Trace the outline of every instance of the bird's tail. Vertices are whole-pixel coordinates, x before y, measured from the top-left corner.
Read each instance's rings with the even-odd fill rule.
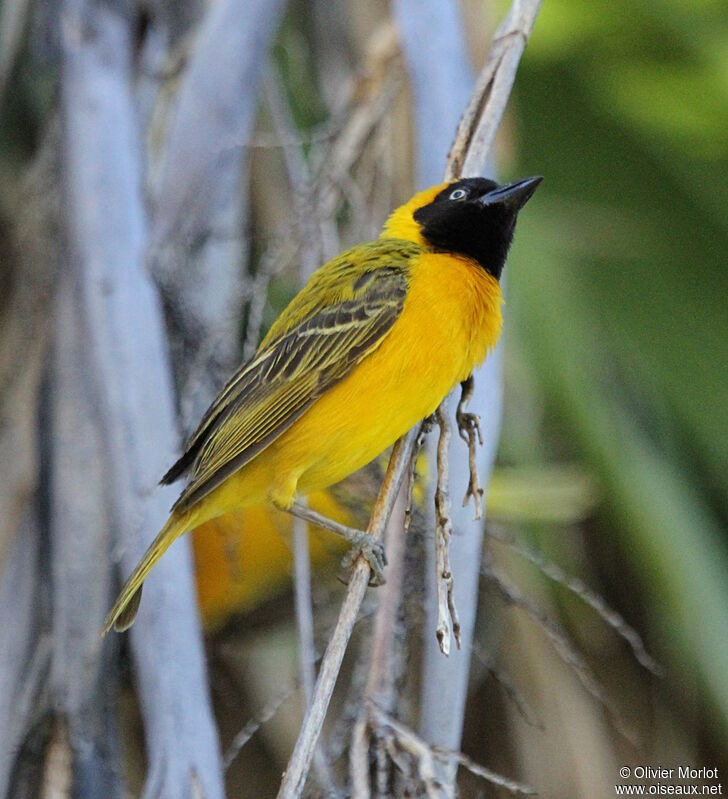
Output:
[[[123,632],[132,625],[136,617],[141,599],[143,583],[151,570],[163,554],[178,537],[191,528],[192,524],[190,511],[180,514],[172,513],[165,525],[148,548],[144,555],[123,587],[115,603],[106,618],[102,630],[103,636],[113,628],[116,632]]]

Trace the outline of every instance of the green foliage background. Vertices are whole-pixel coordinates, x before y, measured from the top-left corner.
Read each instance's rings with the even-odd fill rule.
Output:
[[[553,454],[568,441],[596,470],[604,487],[608,534],[618,534],[620,554],[648,599],[648,617],[677,648],[685,674],[695,666],[716,719],[728,730],[728,374],[728,7],[720,0],[592,3],[550,0],[544,4],[518,78],[515,99],[518,155],[513,172],[545,174],[545,181],[522,223],[510,263],[509,323],[512,346],[527,359],[551,408],[542,441],[531,441],[532,448]],[[503,452],[513,455],[518,414],[508,409]]]

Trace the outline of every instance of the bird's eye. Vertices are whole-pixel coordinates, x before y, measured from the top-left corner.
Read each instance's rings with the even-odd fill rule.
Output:
[[[467,198],[467,190],[459,188],[453,191],[449,196],[449,200],[461,200]]]

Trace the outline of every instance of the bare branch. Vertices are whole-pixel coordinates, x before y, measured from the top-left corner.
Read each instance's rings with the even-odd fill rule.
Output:
[[[294,544],[294,562],[295,566],[294,577],[296,617],[299,642],[299,670],[302,682],[305,706],[309,705],[312,694],[315,678],[314,636],[314,627],[311,596],[311,581],[308,530],[305,522],[298,517],[294,522],[293,530]]]
[[[322,166],[320,177],[317,181],[319,213],[321,219],[330,218],[335,212],[339,201],[340,187],[346,180],[354,164],[358,161],[367,142],[390,107],[401,86],[402,76],[396,60],[398,52],[396,32],[392,24],[385,24],[375,32],[369,45],[365,67],[352,88],[352,96],[356,101],[355,106],[334,142]]]
[[[299,517],[294,519],[293,533],[294,543],[294,573],[295,601],[299,648],[299,665],[304,697],[304,712],[311,703],[315,679],[314,626],[311,587],[311,567],[309,545],[309,531],[304,520]],[[312,192],[310,172],[304,155],[299,144],[284,145],[283,153],[293,200],[293,209],[298,229],[299,282],[304,285],[321,261],[320,238],[317,234],[315,217],[310,213]],[[295,127],[290,110],[284,98],[277,70],[272,66],[273,76],[269,73],[265,80],[265,93],[276,130],[282,141],[294,139]],[[327,795],[339,793],[320,744],[314,751],[314,770],[319,783]]]
[[[310,174],[310,207],[305,209],[306,217],[317,220],[317,235],[320,251],[324,258],[332,257],[339,250],[335,224],[331,223],[339,207],[343,187],[350,183],[350,172],[361,156],[372,135],[384,118],[401,86],[400,70],[396,68],[397,44],[395,32],[391,24],[387,23],[375,31],[368,45],[365,67],[348,88],[347,119],[329,124],[330,135],[320,137],[322,142],[331,141],[330,145],[318,159],[312,158],[310,169],[291,152],[296,141],[286,130],[284,105],[277,97],[277,86],[269,96],[272,115],[278,118],[277,140],[285,149],[288,166],[298,176],[305,170]],[[243,353],[245,358],[251,357],[257,347],[263,315],[267,302],[267,288],[272,277],[294,261],[301,248],[295,222],[282,229],[278,237],[263,256],[249,294],[250,301]],[[306,262],[304,272],[309,273],[317,264],[304,252]]]
[[[300,679],[281,691],[267,703],[263,707],[254,717],[250,719],[234,737],[223,758],[223,767],[227,771],[232,763],[251,739],[263,725],[273,718],[281,706],[296,693],[300,686]]]
[[[486,528],[486,535],[495,540],[508,546],[519,555],[537,567],[541,573],[551,580],[565,587],[589,606],[622,638],[628,643],[637,661],[656,676],[662,676],[664,672],[661,666],[647,651],[640,635],[632,626],[597,593],[590,588],[579,578],[569,574],[530,545],[511,534],[504,528],[498,525],[488,524]]]
[[[72,269],[76,278],[78,311],[85,327],[85,355],[100,419],[116,557],[128,573],[146,548],[149,536],[163,525],[175,489],[152,490],[164,466],[173,459],[177,441],[172,385],[161,306],[145,265],[146,225],[142,186],[142,161],[132,94],[131,21],[108,6],[72,0],[64,18],[62,80],[63,143],[66,167],[64,207]],[[208,697],[205,663],[194,598],[188,540],[171,549],[147,583],[148,597],[131,635],[150,761],[146,791],[183,797],[192,795],[197,784],[208,799],[224,795],[216,730]],[[170,664],[174,664],[174,681],[169,679]]]
[[[627,741],[636,746],[637,742],[635,731],[626,725],[619,711],[582,656],[576,649],[565,630],[534,602],[523,594],[506,576],[495,571],[491,564],[484,562],[481,567],[482,573],[499,591],[506,602],[522,609],[543,631],[564,663],[571,668],[589,695],[605,708],[609,715],[615,728]]]
[[[297,799],[301,794],[310,766],[314,748],[320,733],[347,645],[368,584],[371,571],[369,565],[363,558],[359,558],[352,574],[338,620],[321,665],[312,703],[307,712],[278,794],[279,799]],[[371,516],[367,533],[377,540],[381,539],[408,466],[419,429],[413,429],[398,441],[395,445],[386,474]]]
[[[368,672],[364,692],[364,699],[352,735],[350,754],[350,769],[353,793],[360,799],[365,799],[370,793],[368,768],[369,734],[369,700],[373,700],[381,707],[391,711],[394,705],[394,643],[398,611],[401,599],[405,550],[404,513],[406,495],[401,491],[386,530],[386,547],[388,558],[387,583],[379,593],[379,603],[375,618]],[[384,763],[378,762],[380,782],[384,779]],[[414,461],[415,449],[410,460]]]
[[[455,139],[450,151],[446,179],[452,179],[461,175],[478,175],[483,170],[510,95],[519,63],[532,29],[541,4],[541,0],[514,0],[508,14],[496,32],[488,58],[479,75],[474,92],[458,127]]]
[[[374,703],[371,710],[378,723],[392,731],[396,744],[411,755],[417,763],[419,776],[429,795],[437,799],[441,798],[440,782],[442,770],[446,763],[455,760],[474,774],[489,782],[514,794],[529,796],[537,793],[531,787],[502,776],[480,765],[461,752],[428,744],[407,726],[391,717]]]
[[[460,625],[453,597],[453,580],[449,559],[449,546],[453,531],[450,516],[449,485],[449,466],[448,453],[451,431],[446,411],[440,406],[436,412],[435,417],[440,429],[437,451],[437,484],[435,494],[436,531],[435,535],[437,592],[438,600],[438,619],[436,633],[441,652],[447,656],[450,652],[451,625],[456,644],[460,649]]]
[[[111,678],[118,653],[118,641],[103,642],[97,632],[103,621],[114,584],[109,554],[112,550],[112,519],[109,509],[109,492],[105,481],[104,438],[94,398],[94,384],[85,355],[86,334],[73,291],[73,274],[65,269],[60,276],[55,310],[53,355],[49,368],[50,418],[49,431],[51,436],[49,480],[50,512],[48,522],[51,549],[52,653],[51,685],[56,707],[53,736],[58,736],[56,754],[63,752],[66,740],[71,752],[71,769],[77,780],[82,771],[93,768],[97,782],[110,797],[122,792],[119,764],[114,755],[119,749],[117,725],[113,721],[117,697],[115,681]]]
[[[246,181],[248,151],[237,143],[250,137],[258,107],[258,90],[270,42],[283,7],[283,0],[220,0],[207,7],[177,93],[158,158],[157,178],[151,182],[152,212],[147,259],[162,292],[174,334],[172,341],[178,354],[174,361],[184,427],[188,432],[217,392],[221,374],[228,371],[237,359],[240,306],[245,282],[243,272],[247,257],[246,230],[248,192],[241,190]]]
[[[461,625],[462,651],[453,651],[448,659],[441,656],[435,637],[427,632],[424,639],[422,692],[420,710],[420,733],[428,740],[453,749],[459,749],[466,706],[471,656],[470,645],[473,639],[478,600],[479,565],[482,548],[483,525],[466,509],[455,507],[451,516],[457,534],[450,548],[451,567],[456,583],[454,589]],[[501,42],[496,35],[476,89],[460,122],[445,173],[446,179],[485,174],[492,139],[475,141],[475,128],[486,126],[495,131],[502,117],[508,92],[500,91],[500,102],[484,102],[494,74],[514,73],[518,58],[502,61],[503,47],[510,48],[514,37]],[[415,90],[419,119],[452,119],[452,95],[447,92],[452,81],[445,81],[445,89],[437,92],[430,88],[440,86],[435,70],[445,71],[443,60],[436,57],[437,48],[447,47],[450,53],[467,51],[462,25],[450,23],[443,17],[437,26],[430,25],[426,36],[403,35],[412,79],[419,88]],[[477,390],[471,402],[471,410],[479,415],[482,421],[484,445],[478,452],[479,479],[486,483],[495,461],[502,408],[502,348],[498,346],[475,375]],[[456,449],[451,449],[451,479],[454,485],[467,485],[474,471]],[[438,613],[436,586],[429,585],[427,606],[427,631],[436,626]],[[527,11],[533,19],[538,4],[515,1],[508,19],[515,19]],[[455,796],[457,763],[453,761],[442,796]],[[447,7],[455,4],[433,0],[415,2],[417,13],[423,5],[430,9],[437,5]],[[404,29],[410,24],[409,15],[399,14],[399,22]],[[453,139],[443,143],[431,142],[431,147],[445,150]],[[430,176],[428,164],[420,164],[420,174]],[[443,408],[453,408],[456,401],[451,396]],[[425,121],[417,130],[430,132],[429,124]],[[500,79],[499,86],[504,87],[508,81]],[[451,67],[452,56],[448,56],[447,65]]]
[[[419,434],[416,441],[410,464],[407,485],[406,500],[404,514],[404,530],[405,536],[409,531],[413,513],[413,498],[414,486],[417,479],[417,466],[418,458],[426,437],[431,430],[432,424],[431,417],[422,422]]]

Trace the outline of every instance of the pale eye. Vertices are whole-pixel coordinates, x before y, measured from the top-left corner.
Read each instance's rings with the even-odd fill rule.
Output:
[[[449,200],[461,200],[467,198],[467,190],[459,188],[453,191],[449,196]]]

